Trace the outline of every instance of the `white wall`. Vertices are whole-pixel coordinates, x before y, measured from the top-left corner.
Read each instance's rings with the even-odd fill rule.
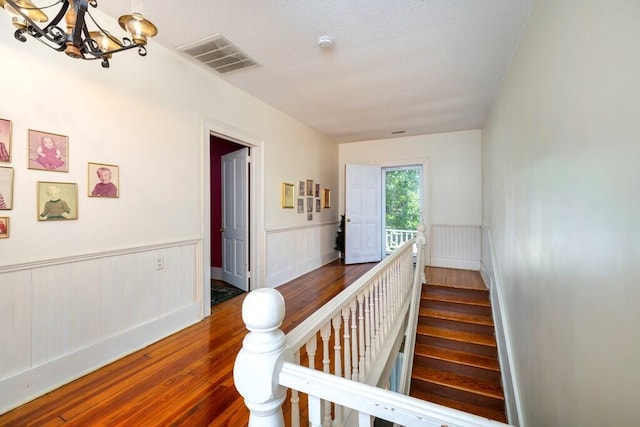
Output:
[[[0,241],[0,412],[200,319],[206,275],[203,260],[203,187],[202,164],[203,122],[214,121],[239,130],[263,143],[262,188],[256,215],[265,216],[260,241],[266,246],[265,231],[293,227],[327,229],[325,223],[337,222],[337,208],[327,209],[310,221],[304,215],[280,208],[281,183],[310,178],[330,188],[336,188],[337,146],[321,134],[240,91],[174,53],[150,42],[148,57],[142,58],[133,51],[116,55],[107,71],[97,61],[75,61],[32,40],[22,44],[13,38],[13,30],[5,13],[0,13],[0,60],[6,72],[0,82],[0,117],[13,121],[12,161],[7,166],[15,168],[14,209],[0,213],[10,217],[10,238]],[[69,173],[27,170],[26,129],[42,130],[69,136]],[[36,181],[77,182],[79,190],[78,221],[37,222]],[[87,162],[103,162],[120,166],[120,199],[87,198]],[[153,263],[158,256],[165,256],[165,270],[156,271]],[[308,253],[314,260],[321,259],[322,247]],[[124,315],[121,311],[124,306],[134,311]]]
[[[618,426],[639,424],[637,391],[640,386],[640,341],[637,327],[639,323],[640,279],[640,198],[638,194],[640,146],[637,103],[640,98],[640,56],[638,52],[640,5],[637,1],[537,0],[516,54],[495,103],[489,124],[483,131],[484,222],[491,232],[501,280],[521,405],[522,426]]]
[[[344,189],[345,164],[376,164],[381,166],[422,164],[424,173],[423,220],[427,226],[429,253],[427,257],[429,264],[436,266],[480,269],[480,226],[482,218],[481,185],[481,130],[465,131],[350,143],[339,145],[339,187]],[[344,192],[341,194],[339,212],[344,212]]]

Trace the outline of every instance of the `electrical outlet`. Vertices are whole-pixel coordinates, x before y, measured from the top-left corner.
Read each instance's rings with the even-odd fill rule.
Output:
[[[164,269],[164,256],[157,256],[155,260],[155,268],[156,270],[160,270]]]

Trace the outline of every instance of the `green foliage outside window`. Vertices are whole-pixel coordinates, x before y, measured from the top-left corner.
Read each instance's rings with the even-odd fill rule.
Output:
[[[385,174],[386,196],[386,229],[415,230],[420,222],[420,214],[421,210],[420,201],[421,174],[419,169],[401,169],[397,170],[387,170]]]

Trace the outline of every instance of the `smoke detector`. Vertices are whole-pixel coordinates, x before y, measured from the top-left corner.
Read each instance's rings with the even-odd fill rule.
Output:
[[[320,38],[319,36],[317,43],[320,48],[330,48],[333,44],[333,40],[328,36],[321,36]]]

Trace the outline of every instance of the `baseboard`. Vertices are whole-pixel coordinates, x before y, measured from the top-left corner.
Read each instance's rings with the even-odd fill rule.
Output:
[[[220,267],[211,267],[211,279],[216,280],[222,280],[222,268]]]
[[[463,269],[468,270],[479,271],[481,266],[481,260],[466,260],[462,259],[440,258],[431,258],[429,265],[435,267],[449,268],[458,269]]]
[[[147,346],[199,321],[201,308],[199,305],[191,305],[180,310],[86,348],[76,351],[58,359],[0,381],[0,414],[4,413],[45,394],[80,377]]]

